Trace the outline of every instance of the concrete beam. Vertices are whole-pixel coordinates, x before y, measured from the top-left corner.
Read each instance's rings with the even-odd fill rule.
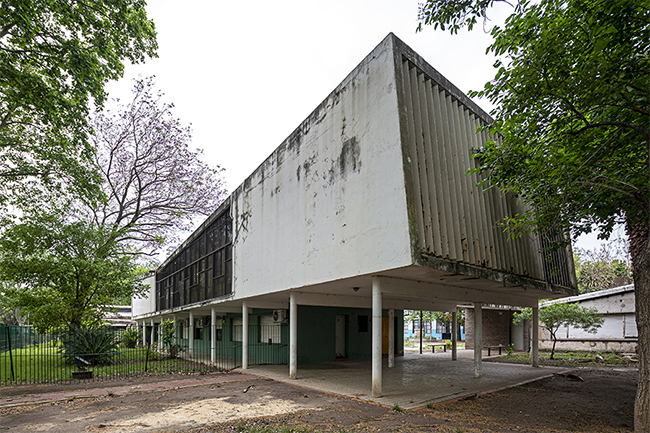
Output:
[[[289,304],[287,302],[269,301],[265,301],[262,299],[257,300],[253,299],[246,301],[249,308],[268,309],[281,309],[285,310],[289,308]]]
[[[537,299],[532,297],[488,291],[448,285],[441,285],[432,283],[389,277],[376,277],[382,279],[382,293],[387,294],[432,300],[441,300],[452,301],[456,303],[469,302],[474,302],[502,304],[531,307],[537,305]]]
[[[423,299],[415,300],[396,299],[383,296],[382,303],[384,308],[400,310],[429,311],[452,311],[456,309],[457,304],[452,301],[447,301],[441,300],[431,301]]]
[[[335,307],[369,308],[372,306],[372,302],[367,297],[357,296],[343,296],[335,294],[300,292],[295,292],[296,300],[297,304],[302,305],[324,306]]]

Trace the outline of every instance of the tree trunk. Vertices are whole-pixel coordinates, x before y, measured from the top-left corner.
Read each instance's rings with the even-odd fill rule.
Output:
[[[550,354],[550,359],[553,360],[554,358],[554,353],[556,345],[556,341],[557,341],[554,337],[553,340],[552,350]]]
[[[635,290],[636,320],[638,331],[638,339],[637,354],[639,361],[639,378],[635,404],[634,425],[636,433],[650,433],[650,235],[650,226],[647,222],[637,223],[631,227],[628,221],[627,231],[630,242],[630,252],[632,261]]]

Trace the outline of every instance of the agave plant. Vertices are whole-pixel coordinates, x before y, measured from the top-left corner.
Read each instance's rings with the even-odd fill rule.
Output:
[[[141,331],[137,328],[133,327],[131,328],[127,328],[120,336],[120,343],[123,348],[135,348],[141,340]]]
[[[93,365],[100,365],[113,364],[117,349],[118,342],[113,330],[104,326],[70,326],[67,330],[62,333],[61,340],[62,346],[61,350],[67,362],[74,363],[74,356],[78,356]]]

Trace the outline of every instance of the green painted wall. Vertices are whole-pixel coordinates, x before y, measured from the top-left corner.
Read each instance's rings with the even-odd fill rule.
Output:
[[[308,306],[298,305],[298,364],[335,361],[335,337],[336,315],[346,315],[346,358],[351,359],[371,359],[372,338],[371,309]],[[399,356],[403,355],[403,310],[395,310],[395,353]],[[359,316],[367,317],[367,331],[359,331]],[[383,315],[387,317],[389,313],[385,309]]]
[[[302,364],[335,361],[335,337],[336,315],[346,315],[346,358],[351,359],[371,359],[371,330],[371,309],[308,306],[298,305],[298,362]],[[261,331],[260,316],[272,314],[272,310],[254,310],[249,317],[249,364],[261,363],[288,364],[289,358],[289,324],[281,324],[280,342],[270,344],[260,341]],[[241,359],[241,342],[232,340],[235,334],[233,320],[242,316],[237,314],[227,314],[222,326],[222,340],[217,342],[217,356],[226,356]],[[210,326],[205,326],[201,338],[194,338],[194,351],[197,357],[204,355],[210,357]],[[403,311],[395,310],[395,352],[398,356],[403,355]],[[189,340],[182,338],[182,325],[177,325],[178,343],[189,349]],[[359,330],[359,316],[367,316],[367,330]],[[387,309],[382,314],[388,316]],[[203,318],[205,322],[209,316]]]

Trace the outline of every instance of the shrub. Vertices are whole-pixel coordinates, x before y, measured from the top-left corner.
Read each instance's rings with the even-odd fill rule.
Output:
[[[183,346],[177,344],[175,336],[175,322],[170,319],[166,319],[161,324],[162,328],[162,332],[161,334],[163,347],[170,358],[174,358],[178,356],[178,354],[184,350]]]
[[[128,328],[120,335],[120,342],[124,348],[135,348],[141,340],[141,331],[137,328]]]
[[[74,363],[73,357],[78,356],[89,362],[92,365],[100,365],[113,364],[115,356],[117,352],[117,341],[113,330],[107,327],[101,326],[72,326],[62,333],[61,340],[62,346],[61,350],[65,358],[67,363]]]

